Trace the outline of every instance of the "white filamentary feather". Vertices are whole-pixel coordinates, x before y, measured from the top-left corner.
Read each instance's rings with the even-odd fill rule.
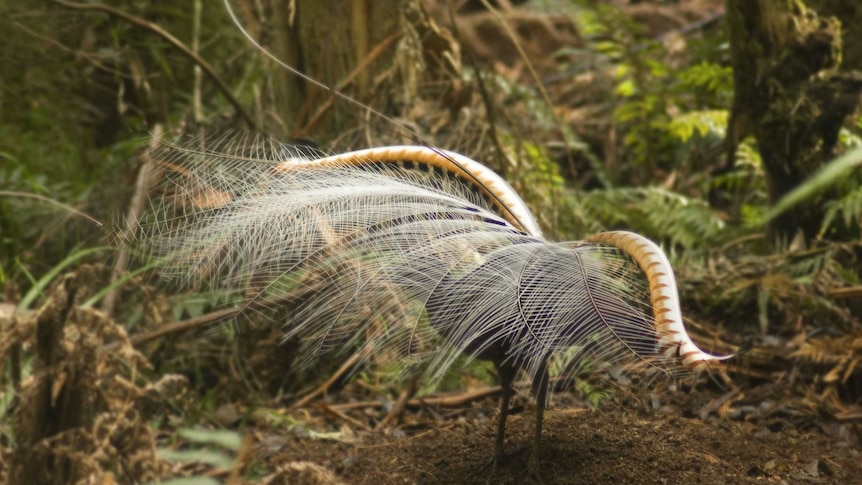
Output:
[[[535,382],[546,376],[548,363],[565,370],[583,362],[613,364],[624,360],[662,365],[679,355],[687,368],[698,370],[717,358],[699,350],[684,331],[672,271],[660,249],[640,236],[623,232],[601,233],[581,242],[556,243],[545,240],[524,203],[504,181],[479,164],[463,156],[422,147],[392,147],[324,157],[316,151],[250,137],[195,141],[178,145],[163,143],[151,158],[163,168],[143,243],[152,256],[162,261],[161,274],[193,286],[202,280],[243,293],[244,303],[260,308],[282,306],[285,295],[304,290],[306,294],[284,317],[285,338],[299,338],[303,363],[310,363],[330,352],[359,353],[366,359],[386,359],[421,365],[429,377],[440,378],[460,355],[494,361],[498,369],[525,370]]]

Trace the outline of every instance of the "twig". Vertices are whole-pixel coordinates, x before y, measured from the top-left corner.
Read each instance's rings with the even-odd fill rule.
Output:
[[[862,298],[862,286],[852,286],[854,287],[836,288],[832,289],[827,292],[827,295],[833,298],[839,299],[852,298]]]
[[[391,409],[384,418],[375,426],[374,431],[380,431],[387,428],[401,416],[407,405],[409,398],[416,392],[418,378],[413,378],[401,392],[398,398]]]
[[[165,325],[153,331],[135,335],[129,338],[129,343],[134,346],[144,344],[172,334],[180,333],[208,324],[236,316],[243,311],[243,307],[237,307],[216,311],[200,316]],[[107,351],[113,350],[119,346],[120,342],[114,342],[104,346],[102,350]]]
[[[355,56],[354,60],[358,62],[364,58],[368,58],[370,31],[368,24],[368,15],[369,9],[368,0],[352,0],[350,12],[351,28],[351,41]],[[357,80],[358,94],[361,96],[366,93],[369,79],[369,74],[363,69]]]
[[[72,2],[65,0],[50,0],[53,2],[71,9],[101,11],[120,18],[154,33],[166,40],[190,60],[200,66],[232,105],[237,112],[252,129],[257,130],[258,128],[252,117],[234,96],[227,85],[219,78],[212,66],[190,49],[178,39],[158,25],[139,17],[110,6],[101,4]]]
[[[354,365],[365,355],[361,352],[357,352],[352,355],[339,369],[322,384],[290,407],[295,408],[299,408],[307,406],[310,402],[318,396],[324,393]]]
[[[42,195],[24,192],[0,190],[0,196],[6,196],[36,199],[62,208],[74,214],[84,218],[93,223],[101,227],[103,224],[94,218],[66,204]]]
[[[410,400],[407,405],[410,407],[423,407],[427,406],[446,407],[459,407],[471,402],[479,400],[501,393],[503,389],[499,386],[495,386],[453,396],[446,396],[434,398],[422,398]]]
[[[862,420],[862,412],[857,411],[853,412],[848,411],[846,412],[839,413],[835,415],[835,418],[840,421]]]
[[[705,421],[708,416],[720,408],[741,393],[741,390],[737,388],[732,390],[704,405],[698,412],[700,419]]]
[[[202,76],[200,64],[195,63],[193,70],[194,79],[193,84],[193,110],[195,123],[203,121],[203,115],[201,97],[201,86]],[[202,5],[202,0],[194,0],[192,44],[191,48],[194,54],[199,55],[200,33],[201,27]]]
[[[326,413],[334,416],[341,420],[346,422],[350,424],[355,428],[357,428],[368,431],[369,427],[365,424],[347,415],[333,406],[325,403],[322,403],[320,406],[322,410]]]

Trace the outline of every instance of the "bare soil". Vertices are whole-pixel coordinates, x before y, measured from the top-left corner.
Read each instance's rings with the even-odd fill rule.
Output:
[[[813,419],[810,413],[771,401],[774,388],[765,386],[750,391],[754,399],[745,399],[743,393],[735,394],[733,406],[725,406],[726,417],[711,415],[702,420],[700,414],[718,395],[700,392],[677,392],[650,399],[629,398],[604,402],[599,409],[590,409],[569,394],[557,394],[554,409],[547,411],[541,450],[541,484],[639,483],[644,484],[702,483],[713,484],[776,483],[813,483],[862,484],[862,455],[859,444],[862,431],[859,421],[843,422]],[[506,447],[511,458],[494,469],[489,464],[495,433],[496,400],[489,398],[468,409],[449,411],[454,417],[434,420],[425,413],[408,416],[408,423],[388,432],[355,432],[340,419],[324,419],[323,429],[341,430],[334,439],[313,438],[304,427],[288,433],[273,427],[259,427],[255,454],[270,471],[288,464],[311,462],[335,474],[336,480],[313,473],[284,474],[287,483],[409,484],[414,483],[540,483],[526,473],[533,428],[533,408],[517,407],[509,418]]]

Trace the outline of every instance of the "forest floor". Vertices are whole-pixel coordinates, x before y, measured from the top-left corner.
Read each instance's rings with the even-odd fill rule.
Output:
[[[845,422],[816,416],[778,397],[785,392],[767,384],[724,394],[699,389],[638,397],[611,398],[593,410],[571,394],[557,393],[553,407],[546,412],[541,451],[541,480],[547,484],[591,484],[614,483],[664,484],[685,483],[728,484],[755,483],[813,483],[862,484],[862,427],[859,420]],[[260,426],[254,431],[258,441],[254,454],[270,471],[286,466],[282,476],[289,483],[407,484],[412,483],[535,483],[526,473],[533,429],[534,407],[517,407],[509,419],[505,446],[511,457],[495,469],[489,465],[495,434],[497,401],[490,397],[465,408],[447,410],[445,419],[422,417],[425,412],[408,416],[407,423],[387,433],[356,431],[357,420],[349,424],[332,413],[303,413],[296,416],[308,423],[316,421],[324,429],[340,430],[330,434],[312,434],[303,426],[286,433],[283,427]],[[722,407],[723,418],[710,412]]]
[[[249,393],[234,373],[238,366],[199,368],[199,373],[222,377],[221,383],[200,381],[193,375],[165,373],[155,383],[144,376],[149,360],[124,337],[121,326],[88,309],[67,307],[76,281],[67,277],[38,315],[36,325],[17,326],[18,331],[37,328],[35,368],[9,409],[14,419],[0,421],[0,483],[90,483],[94,484],[159,483],[206,485],[379,484],[539,483],[526,473],[534,426],[534,404],[525,394],[517,395],[508,420],[505,448],[510,455],[495,468],[490,467],[499,397],[494,389],[462,373],[460,394],[444,394],[406,401],[408,407],[388,426],[381,426],[393,404],[369,376],[354,379],[344,386],[298,407],[295,396],[269,397]],[[555,392],[545,418],[540,460],[541,484],[807,483],[862,484],[862,408],[857,404],[842,405],[837,394],[846,394],[844,402],[857,402],[853,381],[840,388],[814,383],[797,360],[786,369],[755,377],[754,369],[745,369],[745,354],[707,375],[679,380],[652,378],[648,385],[630,384],[624,376],[593,375],[578,391]],[[178,359],[196,352],[209,354],[205,341],[188,336],[169,345],[148,346],[149,359],[167,352]],[[39,369],[53,355],[60,372]],[[0,336],[0,342],[13,343],[21,338],[13,332]],[[104,342],[120,342],[120,346],[106,353]],[[261,341],[257,353],[274,354]],[[232,353],[223,348],[221,360]]]

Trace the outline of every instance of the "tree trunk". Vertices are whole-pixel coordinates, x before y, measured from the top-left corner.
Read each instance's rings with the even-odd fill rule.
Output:
[[[802,182],[833,157],[839,131],[846,117],[856,110],[862,90],[862,75],[854,71],[839,71],[841,59],[841,23],[835,17],[825,18],[806,8],[800,0],[727,0],[726,8],[734,74],[734,100],[731,112],[728,145],[728,159],[732,159],[737,144],[750,134],[756,138],[766,177],[770,203],[774,203]],[[767,231],[769,239],[773,244],[788,241],[800,234],[809,242],[819,233],[824,213],[823,201],[826,195],[810,200],[770,222]]]
[[[274,26],[272,51],[278,58],[312,78],[351,97],[363,102],[368,102],[375,78],[391,66],[396,45],[394,41],[401,29],[402,12],[410,0],[299,0],[293,1],[273,0]],[[345,129],[356,126],[356,117],[360,110],[337,99],[327,90],[314,85],[285,70],[274,85],[274,104],[268,122],[271,131],[289,133],[293,136],[319,136],[323,138],[332,138]],[[273,129],[273,120],[277,126]]]

